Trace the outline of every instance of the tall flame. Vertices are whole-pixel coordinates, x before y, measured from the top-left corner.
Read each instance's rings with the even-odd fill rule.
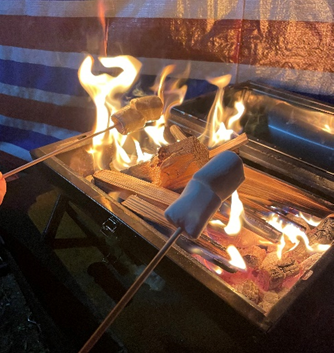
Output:
[[[94,61],[93,57],[89,55],[84,60],[79,69],[78,73],[79,79],[81,84],[90,96],[94,102],[96,107],[96,119],[95,132],[102,131],[108,127],[110,123],[109,116],[121,108],[121,104],[119,99],[119,95],[125,93],[131,86],[134,82],[141,68],[141,63],[133,57],[129,56],[107,57],[99,57],[98,60],[105,68],[118,68],[122,70],[117,76],[112,76],[106,73],[95,75],[92,73]],[[124,153],[120,151],[121,147],[121,141],[124,141],[124,137],[118,133],[114,128],[111,132],[111,137],[114,141],[121,160],[124,160],[124,164],[128,163]],[[104,137],[102,134],[95,137],[93,141],[94,146],[101,145]]]
[[[229,245],[226,250],[229,255],[230,255],[231,259],[229,262],[230,264],[243,270],[246,270],[247,267],[245,262],[241,255],[235,246],[231,245]]]
[[[171,110],[174,106],[180,105],[183,101],[187,91],[187,86],[182,84],[182,79],[177,78],[171,79],[167,82],[167,77],[175,71],[175,65],[167,65],[162,71],[159,78],[157,78],[157,83],[153,86],[157,86],[157,94],[163,103],[164,107],[162,116],[153,126],[149,126],[144,129],[157,146],[167,145],[168,143],[164,137],[164,130],[170,114]],[[183,75],[187,75],[189,70],[189,66],[187,66],[186,71]]]
[[[244,210],[243,205],[239,198],[237,191],[234,191],[231,197],[231,209],[229,221],[227,225],[224,229],[227,234],[232,235],[237,235],[240,231],[242,227],[242,220],[241,216]]]

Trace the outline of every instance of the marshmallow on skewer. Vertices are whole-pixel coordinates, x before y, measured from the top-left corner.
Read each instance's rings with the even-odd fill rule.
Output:
[[[154,120],[158,120],[162,114],[163,104],[160,98],[156,96],[147,96],[145,97],[136,98],[131,100],[129,105],[124,107],[112,115],[111,119],[119,133],[126,135],[129,133],[139,130],[145,126],[146,122]]]
[[[128,133],[136,131],[144,127],[146,123],[144,116],[138,111],[134,109],[127,106],[114,113],[111,118],[118,132],[126,136]]]
[[[161,100],[158,96],[145,96],[143,97],[135,98],[130,101],[130,107],[142,113],[145,118],[146,121],[158,120],[160,117],[162,113],[163,108],[163,104]]]
[[[222,202],[234,192],[245,179],[244,174],[242,161],[238,155],[230,151],[226,151],[221,153],[212,159],[202,168],[196,172],[179,197],[175,202],[166,209],[165,214],[166,219],[176,227],[181,227],[186,234],[193,238],[198,238],[206,226],[207,223],[219,208]]]

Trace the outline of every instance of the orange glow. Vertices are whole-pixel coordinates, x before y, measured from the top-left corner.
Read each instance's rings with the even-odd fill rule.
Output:
[[[242,215],[244,210],[243,205],[238,196],[238,195],[237,191],[234,191],[231,197],[231,208],[229,221],[227,225],[224,229],[227,235],[237,235],[240,231],[242,227]]]
[[[226,250],[229,255],[231,259],[229,262],[232,265],[242,270],[246,270],[247,267],[245,262],[244,260],[235,246],[231,245],[229,245]]]

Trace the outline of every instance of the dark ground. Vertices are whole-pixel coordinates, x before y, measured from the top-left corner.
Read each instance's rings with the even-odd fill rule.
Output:
[[[77,247],[66,245],[64,240],[71,238],[87,242],[81,231],[66,214],[58,230],[60,241],[56,251],[46,246],[41,233],[51,213],[57,193],[40,172],[38,168],[33,167],[31,171],[22,174],[19,179],[9,182],[7,195],[0,209],[0,235],[5,239],[5,245],[0,247],[0,255],[9,265],[8,273],[0,277],[0,352],[29,352],[76,353],[82,345],[132,282],[142,265],[139,261],[134,264],[116,247],[116,252],[107,254],[93,246],[82,245]],[[159,353],[180,352],[185,353],[216,352],[253,353],[258,352],[325,353],[334,352],[334,281],[333,277],[334,261],[324,274],[300,299],[269,334],[262,333],[207,291],[190,278],[185,281],[167,260],[161,264],[163,270],[151,278],[151,282],[144,285],[113,325],[108,335],[94,351],[99,352]],[[109,269],[112,262],[124,274],[125,280],[121,284]]]

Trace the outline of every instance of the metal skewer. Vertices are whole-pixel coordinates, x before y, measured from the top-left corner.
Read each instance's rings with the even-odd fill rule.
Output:
[[[79,140],[72,143],[59,148],[45,155],[14,169],[4,174],[3,175],[4,180],[5,179],[15,174],[24,170],[41,162],[66,150],[84,141],[95,137],[102,133],[106,132],[116,127],[117,124],[114,125],[109,127],[104,130],[86,136]]]
[[[166,253],[176,241],[182,233],[182,229],[180,226],[173,234],[159,251],[132,285],[117,304],[110,312],[104,320],[92,335],[78,353],[88,353],[109,327],[140,288],[141,286],[152,272],[162,259]]]

